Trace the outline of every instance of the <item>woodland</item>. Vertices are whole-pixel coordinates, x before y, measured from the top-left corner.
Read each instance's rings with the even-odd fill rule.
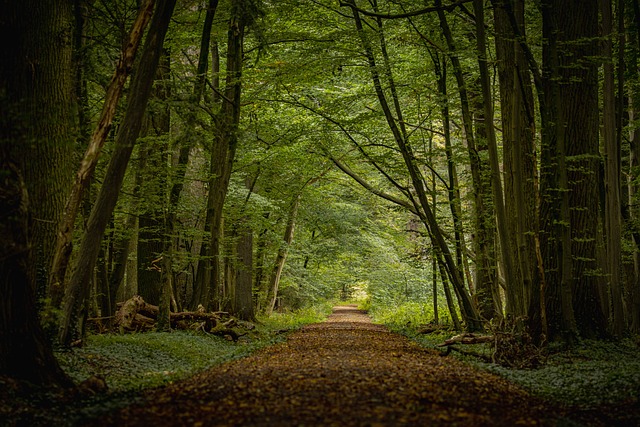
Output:
[[[412,0],[0,0],[0,375],[44,387],[74,388],[54,351],[81,348],[97,334],[188,329],[236,340],[264,319],[332,301],[356,301],[381,321],[423,334],[444,330],[473,345],[488,340],[505,367],[518,355],[573,348],[586,340],[637,343],[640,332],[640,164],[640,2],[636,0]]]

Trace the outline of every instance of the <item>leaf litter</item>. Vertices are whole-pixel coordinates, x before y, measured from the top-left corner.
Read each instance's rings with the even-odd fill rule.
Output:
[[[310,325],[289,335],[287,341],[264,349],[251,356],[224,364],[203,372],[187,380],[147,392],[144,400],[112,414],[88,421],[86,425],[171,426],[393,426],[399,425],[514,426],[556,425],[561,415],[517,386],[496,375],[478,370],[434,350],[426,349],[380,325],[373,324],[368,316],[354,306],[338,306],[326,322]]]

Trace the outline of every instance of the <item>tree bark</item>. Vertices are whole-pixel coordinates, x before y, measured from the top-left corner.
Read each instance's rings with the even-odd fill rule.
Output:
[[[638,199],[640,192],[638,184],[640,177],[640,130],[632,126],[629,131],[629,157],[627,185],[629,207],[625,225],[631,230],[633,242],[632,254],[633,262],[633,276],[629,281],[629,297],[627,303],[629,318],[630,330],[635,333],[640,332],[640,230],[636,225],[640,219],[640,206]],[[634,4],[634,12],[627,27],[637,29],[637,33],[629,32],[629,51],[627,68],[636,70],[640,62],[640,3],[636,0]],[[628,82],[629,89],[628,104],[628,122],[633,123],[637,120],[640,113],[640,73],[630,75]]]
[[[253,232],[245,221],[241,227],[238,242],[236,243],[237,263],[237,274],[235,286],[233,308],[234,306],[233,314],[240,319],[248,321],[255,321],[255,316],[253,298]]]
[[[491,185],[493,196],[493,202],[497,217],[497,226],[501,252],[501,256],[506,284],[507,303],[507,312],[517,317],[525,313],[524,301],[518,296],[522,296],[522,286],[515,273],[515,267],[513,253],[511,249],[511,240],[508,235],[506,214],[503,195],[501,173],[499,163],[497,144],[493,122],[493,101],[491,95],[490,78],[487,63],[487,56],[486,39],[484,27],[484,4],[482,0],[474,0],[474,10],[476,17],[476,30],[477,50],[484,111],[484,125],[487,138],[491,175]]]
[[[30,229],[34,262],[30,265],[40,299],[46,297],[46,287],[56,229],[71,180],[68,172],[73,160],[73,150],[77,140],[77,102],[74,91],[73,42],[73,9],[71,1],[60,0],[44,4],[37,1],[14,2],[2,1],[3,28],[2,59],[2,102],[7,104],[6,119],[14,129],[11,157],[17,161],[30,197],[30,211],[33,216],[33,223]],[[25,128],[15,129],[18,124]]]
[[[611,2],[607,0],[599,0],[602,18],[604,70],[603,97],[603,123],[602,128],[604,151],[605,211],[604,223],[605,237],[606,261],[605,270],[609,293],[609,306],[611,310],[611,331],[614,336],[620,337],[626,328],[626,322],[623,304],[622,287],[622,223],[620,185],[621,171],[621,149],[617,135],[614,63],[613,52],[613,19]]]
[[[0,26],[0,132],[0,295],[0,374],[28,381],[43,387],[72,387],[72,382],[60,368],[39,322],[37,307],[36,282],[43,297],[56,225],[68,186],[67,173],[75,138],[73,68],[71,57],[73,15],[71,2],[63,0],[44,2],[2,0],[0,4],[0,14],[4,23]]]
[[[33,259],[31,253],[31,243],[29,239],[29,210],[26,186],[18,169],[8,153],[9,144],[12,142],[3,131],[0,135],[0,169],[2,173],[0,179],[0,235],[4,237],[0,241],[0,291],[3,296],[0,300],[0,375],[5,375],[48,387],[55,386],[70,387],[73,383],[60,368],[39,323],[36,306],[35,282],[32,272]]]
[[[559,26],[557,4],[546,3],[542,6],[543,28],[543,36],[546,42],[543,46],[542,91],[543,96],[539,98],[540,106],[542,139],[541,144],[541,192],[540,218],[541,224],[540,243],[547,288],[543,290],[545,309],[547,316],[547,339],[572,341],[577,334],[575,319],[572,303],[571,286],[567,279],[572,276],[572,268],[568,198],[568,185],[565,158],[566,147],[563,117],[560,113],[558,31]],[[539,330],[534,331],[536,335],[543,333]]]
[[[572,289],[574,309],[577,327],[583,337],[601,337],[607,330],[600,302],[598,263],[596,259],[596,243],[598,239],[598,220],[599,204],[598,183],[600,156],[599,152],[598,66],[596,57],[598,53],[598,0],[581,1],[577,0],[564,0],[559,2],[557,11],[559,18],[560,85],[559,92],[561,123],[565,124],[566,159],[569,200],[573,273],[570,278]]]
[[[519,316],[539,316],[539,308],[535,314],[529,312],[531,307],[540,307],[540,301],[532,305],[531,301],[533,294],[539,294],[539,280],[537,276],[535,244],[537,202],[537,173],[535,145],[535,122],[531,76],[523,49],[517,41],[517,37],[524,37],[524,2],[520,0],[493,0],[496,31],[495,39],[501,100],[505,195],[505,209],[508,214],[508,230],[514,255],[516,282],[522,284],[521,288],[512,290],[515,294],[516,300],[523,302],[512,307],[520,307],[523,311],[515,314]],[[511,18],[519,28],[518,35],[513,30],[511,24]]]

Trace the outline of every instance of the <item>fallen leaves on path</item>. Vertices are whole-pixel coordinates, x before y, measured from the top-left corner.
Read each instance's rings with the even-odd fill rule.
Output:
[[[496,376],[476,370],[455,360],[423,348],[381,326],[372,324],[368,316],[353,306],[338,307],[326,322],[308,326],[290,335],[286,342],[272,346],[253,355],[206,371],[189,380],[150,392],[145,402],[90,423],[95,425],[214,426],[349,426],[436,425],[481,426],[546,425],[553,417],[521,389]]]

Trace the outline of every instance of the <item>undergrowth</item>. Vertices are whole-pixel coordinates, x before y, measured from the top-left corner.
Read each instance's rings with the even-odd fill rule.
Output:
[[[55,353],[62,367],[77,383],[93,376],[104,377],[110,392],[131,392],[164,385],[190,376],[198,372],[218,364],[244,356],[273,343],[283,340],[286,332],[297,329],[307,324],[324,320],[331,310],[331,304],[325,304],[286,313],[274,313],[269,317],[259,317],[255,329],[247,331],[236,343],[217,336],[188,331],[132,333],[124,335],[116,334],[90,335],[83,347]]]
[[[415,329],[421,326],[432,322],[434,318],[433,305],[416,302],[406,302],[399,304],[382,304],[378,305],[374,303],[368,302],[363,308],[368,310],[374,321],[378,323],[384,324],[394,330]],[[439,310],[439,319],[440,323],[447,325],[451,324],[451,318],[448,310]]]
[[[630,339],[615,341],[603,341],[583,340],[577,345],[570,349],[546,347],[544,363],[535,369],[517,369],[486,362],[493,355],[493,349],[490,344],[475,344],[461,346],[466,353],[477,353],[480,357],[452,352],[450,357],[455,357],[480,368],[497,374],[521,386],[540,398],[562,405],[586,408],[596,408],[602,405],[625,403],[634,403],[640,405],[640,349],[637,343]],[[431,323],[434,317],[424,316],[424,310],[419,309],[409,313],[408,306],[401,306],[395,314],[392,310],[379,310],[374,307],[371,311],[376,322],[387,325],[390,329],[408,336],[422,345],[443,352],[443,348],[437,345],[460,332],[444,328],[428,334],[418,334],[421,325]]]

